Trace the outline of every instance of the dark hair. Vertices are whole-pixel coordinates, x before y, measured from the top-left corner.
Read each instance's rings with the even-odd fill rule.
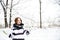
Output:
[[[22,19],[20,17],[16,17],[14,21],[15,21],[16,24],[17,22],[17,21],[19,18],[22,24]]]

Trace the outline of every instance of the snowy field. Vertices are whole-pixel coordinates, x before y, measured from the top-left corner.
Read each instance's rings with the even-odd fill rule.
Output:
[[[60,40],[60,28],[44,28],[46,29],[42,28],[43,29],[37,28],[34,28],[30,29],[30,34],[25,36],[25,40]],[[11,40],[8,36],[11,31],[9,28],[5,28],[7,29],[0,29],[0,40]]]

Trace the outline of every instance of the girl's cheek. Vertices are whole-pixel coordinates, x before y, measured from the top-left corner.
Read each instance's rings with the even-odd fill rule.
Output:
[[[18,22],[18,24],[21,24],[21,22]]]

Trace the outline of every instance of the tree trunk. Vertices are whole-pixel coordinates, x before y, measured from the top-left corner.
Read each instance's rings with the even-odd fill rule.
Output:
[[[41,0],[39,0],[40,4],[40,28],[42,28],[42,21],[41,10]]]
[[[2,5],[2,1],[1,3],[4,13],[4,18],[5,24],[5,28],[8,27],[7,18],[7,12],[3,4]]]
[[[12,10],[12,6],[13,0],[11,0],[11,5],[10,12],[10,16],[9,20],[10,18],[9,23],[9,28],[11,28],[11,18]]]

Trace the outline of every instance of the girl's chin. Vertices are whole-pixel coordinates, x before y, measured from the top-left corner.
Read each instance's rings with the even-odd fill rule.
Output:
[[[21,23],[17,24],[20,25],[20,24]]]

